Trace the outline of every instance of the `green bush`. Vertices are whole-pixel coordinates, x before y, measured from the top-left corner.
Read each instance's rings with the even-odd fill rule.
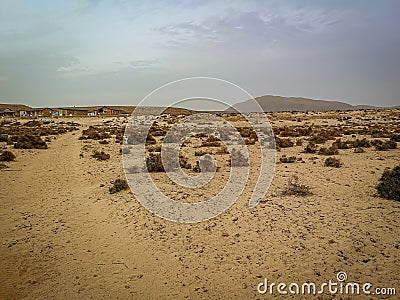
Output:
[[[377,189],[379,196],[384,198],[393,200],[400,201],[400,166],[396,166],[395,168],[386,170],[384,172],[377,187]]]

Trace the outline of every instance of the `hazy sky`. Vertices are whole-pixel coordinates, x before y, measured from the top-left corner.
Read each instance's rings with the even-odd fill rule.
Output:
[[[355,1],[343,0],[321,1],[202,1],[196,0],[154,1],[52,1],[38,1],[0,0],[0,103],[25,103],[32,106],[86,105],[95,104],[137,104],[148,92],[170,81],[192,76],[210,76],[228,80],[242,87],[255,96],[269,94],[345,101],[352,104],[400,105],[400,1]]]

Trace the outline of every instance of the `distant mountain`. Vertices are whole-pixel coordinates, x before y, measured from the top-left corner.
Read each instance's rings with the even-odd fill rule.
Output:
[[[323,111],[340,110],[344,111],[347,110],[370,109],[379,109],[384,107],[378,107],[366,105],[360,105],[354,106],[347,103],[337,101],[317,100],[307,98],[295,97],[287,97],[267,95],[266,96],[256,97],[255,99],[261,107],[263,111],[269,112],[292,111]],[[231,108],[226,111],[233,111],[233,108],[237,109],[243,112],[253,112],[259,110],[256,103],[252,100],[249,100],[235,104],[232,108]]]

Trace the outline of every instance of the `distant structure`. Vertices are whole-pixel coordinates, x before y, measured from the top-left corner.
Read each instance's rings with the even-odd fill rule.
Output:
[[[23,118],[51,117],[73,117],[96,116],[110,116],[129,115],[131,112],[123,109],[110,106],[81,107],[44,108],[32,108],[24,105],[4,104],[0,104],[0,118],[14,118],[18,117]]]

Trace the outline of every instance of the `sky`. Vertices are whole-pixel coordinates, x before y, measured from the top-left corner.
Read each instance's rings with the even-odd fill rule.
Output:
[[[366,104],[384,106],[400,105],[400,1],[327,0],[229,1],[172,0],[134,1],[125,0],[107,1],[96,0],[42,1],[0,0],[0,103],[22,103],[36,107],[46,106],[99,105],[136,105],[150,92],[166,83],[188,77],[201,76],[220,78],[236,84],[254,96],[275,95],[342,101],[352,104]],[[233,98],[225,100],[232,104],[242,99]]]

